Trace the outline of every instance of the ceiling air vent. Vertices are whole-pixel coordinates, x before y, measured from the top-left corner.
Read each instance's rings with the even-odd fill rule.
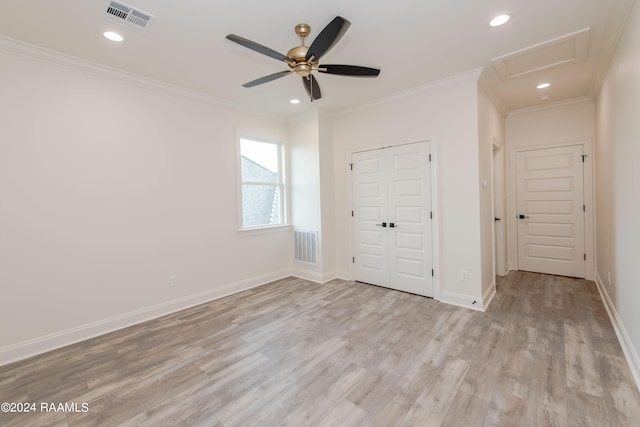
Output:
[[[133,28],[139,31],[143,31],[147,29],[155,17],[148,13],[135,8],[123,2],[107,1],[105,16],[110,20]]]

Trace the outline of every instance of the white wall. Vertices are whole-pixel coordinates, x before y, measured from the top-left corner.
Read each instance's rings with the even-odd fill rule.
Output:
[[[637,2],[633,7],[597,100],[596,175],[597,241],[597,281],[603,291],[611,315],[638,385],[640,386],[640,309],[640,272],[638,265],[640,250],[640,122],[638,115],[640,108],[640,29],[640,6]]]
[[[336,219],[334,207],[335,194],[334,189],[335,182],[333,134],[333,126],[331,117],[324,113],[320,113],[319,118],[319,136],[320,168],[321,196],[322,246],[322,281],[325,282],[333,279],[337,277],[336,266]]]
[[[594,254],[593,241],[594,230],[591,173],[593,169],[594,160],[591,152],[591,148],[595,133],[595,108],[592,101],[585,98],[554,104],[539,108],[528,109],[512,112],[506,117],[506,130],[507,164],[509,173],[508,194],[507,224],[509,232],[509,263],[512,268],[517,265],[517,226],[515,206],[515,176],[513,172],[512,159],[516,150],[562,144],[585,143],[588,156],[585,165],[585,203],[587,207],[585,218],[585,250],[587,254],[587,266],[586,275],[588,279],[593,279]]]
[[[494,254],[493,243],[495,226],[503,227],[504,222],[494,224],[494,216],[492,190],[493,173],[492,166],[495,140],[502,144],[504,140],[505,118],[482,88],[478,88],[478,108],[479,118],[478,122],[479,158],[479,181],[481,246],[482,289],[483,295],[488,292],[495,292],[494,261]],[[504,171],[503,165],[498,164],[493,167],[499,173]],[[503,193],[498,191],[499,195]]]
[[[290,139],[291,198],[292,224],[295,229],[318,231],[320,256],[317,266],[293,261],[293,272],[296,276],[322,283],[335,278],[335,217],[333,207],[334,192],[333,163],[333,143],[330,117],[323,113],[315,110],[295,116],[289,121]]]
[[[440,286],[441,299],[471,307],[474,300],[480,303],[481,291],[480,221],[479,216],[478,116],[477,83],[479,72],[474,72],[457,77],[342,114],[334,118],[335,186],[336,212],[336,240],[337,268],[342,276],[351,277],[351,249],[349,170],[348,165],[351,153],[358,150],[426,140],[430,140],[437,174],[435,185],[438,198],[438,210],[434,212],[439,224],[439,265],[435,266]],[[461,273],[464,269],[469,272],[469,281],[461,281]]]
[[[506,137],[509,150],[577,141],[592,140],[594,136],[594,105],[592,101],[586,98],[582,98],[565,102],[534,108],[510,112],[506,120]]]
[[[319,232],[319,240],[322,240],[322,217],[321,213],[319,127],[319,119],[317,110],[295,116],[289,123],[290,137],[290,165],[291,175],[290,179],[291,195],[291,223],[295,229],[315,231]],[[312,265],[293,261],[294,275],[313,281],[322,282],[322,268],[323,256],[321,256],[318,265]]]
[[[0,303],[0,364],[31,354],[281,277],[290,273],[291,231],[286,228],[266,233],[238,233],[236,130],[286,143],[288,128],[281,120],[233,110],[211,101],[111,72],[95,71],[95,66],[60,58],[61,66],[38,58],[35,50],[14,46],[0,48],[0,94],[0,280],[3,288]],[[170,287],[170,276],[177,276],[176,287]]]

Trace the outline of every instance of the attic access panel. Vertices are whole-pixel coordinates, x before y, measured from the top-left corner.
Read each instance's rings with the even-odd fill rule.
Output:
[[[504,80],[520,77],[538,71],[565,64],[577,62],[583,60],[587,57],[588,45],[589,27],[582,30],[523,49],[491,60],[491,61],[499,76]]]

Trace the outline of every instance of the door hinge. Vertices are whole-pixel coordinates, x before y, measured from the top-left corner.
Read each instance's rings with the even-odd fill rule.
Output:
[[[432,157],[430,153],[429,152],[428,159],[430,163],[432,161]]]
[[[352,257],[352,263],[355,263],[355,257]]]
[[[434,269],[432,269],[431,272],[432,277],[434,277]]]
[[[350,169],[352,172],[353,170],[354,163],[349,163]]]
[[[433,213],[431,210],[430,215],[430,219],[433,219]]]
[[[351,214],[351,216],[354,217],[354,212],[352,209]]]
[[[583,212],[586,212],[586,205],[583,204]]]
[[[586,254],[583,254],[583,258],[586,262],[587,257]]]
[[[585,163],[585,159],[587,156],[588,155],[585,154],[581,155],[582,159],[582,162]]]

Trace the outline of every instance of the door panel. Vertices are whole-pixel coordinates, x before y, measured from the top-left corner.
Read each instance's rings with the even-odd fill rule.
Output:
[[[424,143],[418,143],[353,154],[354,192],[353,198],[355,233],[355,280],[428,296],[433,296],[430,208],[430,171],[428,159],[428,146]]]
[[[396,225],[390,229],[389,266],[392,287],[409,292],[433,297],[433,290],[431,272],[431,239],[430,206],[430,173],[427,148],[425,144],[409,144],[388,149],[389,165],[388,169],[390,221]],[[413,242],[420,242],[420,245],[405,245],[410,235]],[[422,242],[429,242],[428,246]]]
[[[517,200],[518,215],[526,218],[518,218],[518,268],[522,270],[576,277],[585,277],[584,245],[583,176],[582,145],[533,150],[516,153]]]
[[[354,244],[356,255],[356,275],[358,280],[383,286],[388,286],[389,277],[387,264],[388,254],[387,234],[380,225],[386,213],[386,208],[384,204],[386,185],[384,181],[386,166],[386,160],[376,150],[354,154],[353,159],[354,187],[353,202],[355,225],[355,235]]]

